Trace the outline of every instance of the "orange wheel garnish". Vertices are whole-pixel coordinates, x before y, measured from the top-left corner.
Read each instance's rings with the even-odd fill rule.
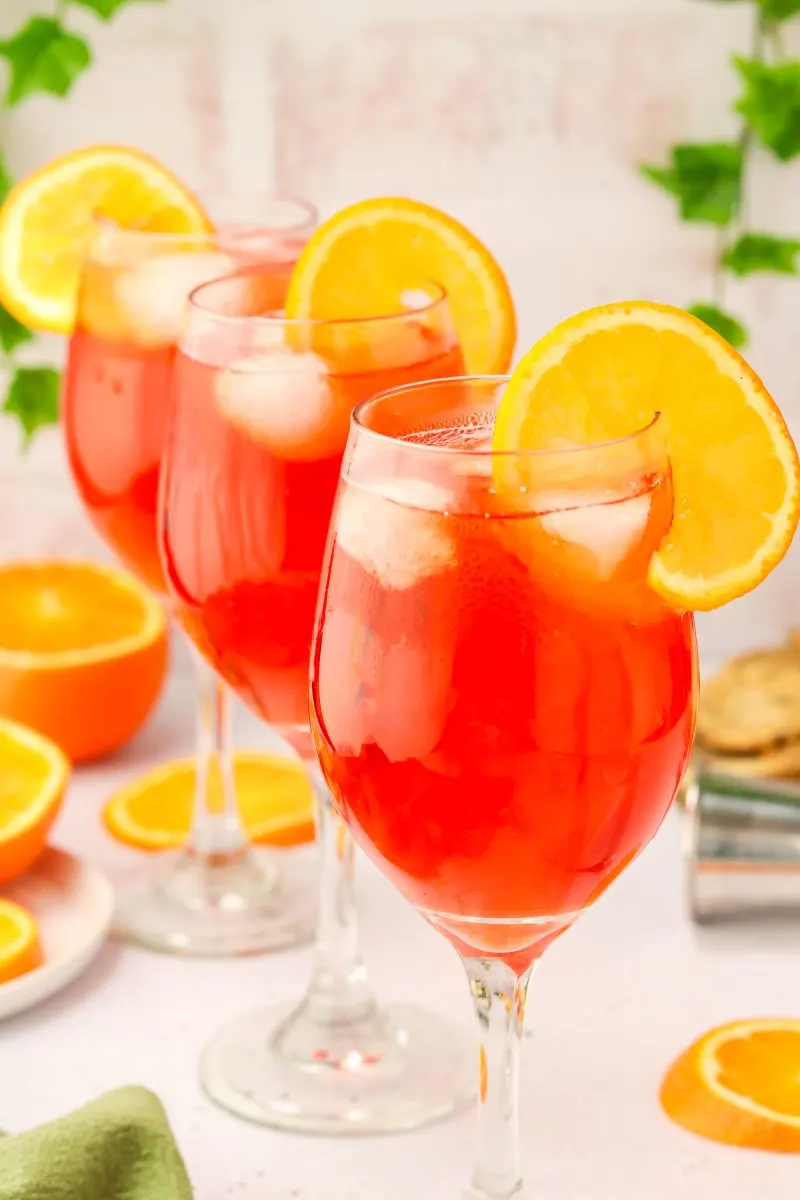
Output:
[[[538,342],[518,364],[498,408],[492,446],[498,451],[549,449],[601,443],[641,431],[660,411],[664,425],[674,493],[674,515],[667,534],[650,560],[649,581],[654,591],[678,609],[711,610],[755,588],[786,554],[800,517],[800,460],[781,413],[759,378],[723,338],[684,310],[643,302],[629,302],[593,309],[567,320]]]
[[[51,827],[58,812],[69,775],[69,762],[57,746],[33,731],[10,721],[0,720],[0,885],[23,873],[42,854]],[[2,917],[0,917],[0,941],[2,941]],[[3,968],[0,960],[0,981]]]
[[[670,1068],[663,1081],[660,1097],[663,1108],[669,1117],[684,1128],[712,1140],[736,1146],[800,1154],[800,1019],[754,1019],[731,1023],[710,1031],[685,1051]]]
[[[11,901],[0,899],[0,985],[33,970],[42,964],[43,958],[37,925],[32,915],[25,909]]]
[[[93,145],[56,158],[14,186],[0,208],[0,302],[19,320],[32,328],[70,334],[75,324],[79,278],[96,219],[101,217],[123,228],[154,232],[203,233],[211,229],[210,221],[193,194],[155,159],[133,148],[117,145]]]
[[[124,571],[87,563],[35,562],[0,566],[0,715],[22,723],[55,741],[73,762],[92,759],[113,751],[130,739],[150,713],[164,682],[168,656],[166,619],[162,607],[151,592]]]
[[[371,199],[343,209],[320,226],[303,249],[291,279],[285,307],[288,318],[346,319],[409,312],[403,301],[404,294],[432,282],[445,290],[468,372],[476,374],[505,372],[510,364],[516,337],[514,306],[505,276],[488,249],[458,221],[430,206],[405,198]]]
[[[300,763],[284,756],[265,753],[237,752],[234,762],[234,780],[239,811],[249,840],[280,847],[294,846],[312,841],[314,837],[313,793],[305,770]],[[138,777],[115,793],[104,806],[103,819],[107,830],[116,840],[143,850],[159,850],[181,847],[187,839],[191,822],[197,766],[192,758],[168,763]],[[215,792],[221,798],[221,780],[212,773],[209,784],[212,789],[210,808],[215,808]]]

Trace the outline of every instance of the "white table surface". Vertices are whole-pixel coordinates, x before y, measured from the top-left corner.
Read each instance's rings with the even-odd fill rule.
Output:
[[[550,950],[531,986],[522,1082],[524,1162],[529,1200],[781,1200],[797,1194],[799,1165],[790,1157],[731,1149],[704,1142],[671,1125],[658,1109],[657,1093],[660,1076],[672,1057],[708,1027],[732,1018],[800,1012],[800,960],[797,933],[784,927],[728,927],[701,933],[690,927],[682,904],[678,814],[674,812],[651,847],[591,913]],[[210,1034],[231,1016],[268,1001],[298,997],[309,970],[309,950],[241,960],[189,960],[157,955],[111,942],[84,976],[58,997],[0,1025],[0,1129],[19,1130],[54,1117],[116,1086],[138,1082],[153,1089],[164,1102],[200,1200],[457,1200],[468,1180],[473,1140],[473,1112],[416,1133],[369,1139],[317,1139],[277,1134],[241,1122],[212,1106],[195,1082],[198,1051]],[[374,982],[382,994],[423,1002],[472,1022],[467,988],[454,952],[360,859],[364,949]],[[129,867],[132,853],[115,846],[101,831],[97,810],[111,788],[149,763],[191,751],[190,696],[183,679],[176,678],[144,732],[115,761],[77,772],[53,840],[114,874]],[[237,740],[243,745],[265,744],[266,737],[252,717],[240,714]]]

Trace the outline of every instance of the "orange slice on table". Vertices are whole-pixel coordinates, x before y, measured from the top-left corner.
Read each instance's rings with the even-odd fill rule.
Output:
[[[37,925],[33,916],[25,909],[11,901],[0,898],[0,985],[33,970],[42,964],[43,958]]]
[[[637,301],[590,309],[560,324],[525,355],[515,370],[498,408],[493,437],[495,451],[549,449],[600,443],[642,430],[658,411],[662,414],[674,493],[674,520],[649,565],[649,584],[660,596],[679,609],[703,610],[715,608],[755,588],[786,554],[800,517],[800,461],[781,413],[759,378],[725,340],[699,320],[680,309]]]
[[[18,320],[36,329],[68,334],[74,327],[80,274],[96,218],[103,218],[123,228],[154,232],[203,233],[212,227],[194,195],[158,161],[136,149],[118,145],[93,145],[56,158],[15,185],[0,208],[0,301]]]
[[[314,839],[313,795],[306,772],[300,763],[281,755],[239,751],[234,758],[234,778],[239,811],[250,841],[288,848]],[[117,840],[137,848],[149,851],[178,848],[186,842],[190,829],[197,767],[193,758],[168,763],[138,777],[115,793],[104,806],[103,819],[108,832]],[[221,780],[211,775],[211,806],[216,795],[222,808]]]
[[[715,1141],[737,1146],[776,1151],[800,1153],[800,1019],[754,1019],[734,1022],[710,1031],[685,1051],[670,1068],[663,1081],[660,1094],[662,1106],[669,1117],[684,1128]]]
[[[0,567],[0,715],[28,725],[57,743],[72,761],[85,761],[113,751],[130,739],[148,716],[160,692],[165,677],[168,655],[166,617],[159,602],[148,589],[124,571],[94,564],[74,562],[19,562]]]
[[[303,249],[291,277],[285,308],[288,318],[346,319],[408,312],[403,296],[431,281],[445,290],[468,372],[476,374],[506,372],[517,338],[514,307],[505,275],[487,248],[459,222],[433,207],[405,198],[390,197],[364,201],[343,209],[320,226]]]
[[[55,744],[31,730],[11,721],[0,720],[0,885],[20,875],[37,859],[44,849],[48,834],[58,812],[69,775],[69,764],[65,756]],[[0,961],[0,979],[3,965]]]

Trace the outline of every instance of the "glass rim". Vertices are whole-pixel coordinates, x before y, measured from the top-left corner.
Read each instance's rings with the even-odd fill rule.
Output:
[[[293,234],[313,229],[319,218],[318,210],[312,202],[290,194],[263,192],[238,196],[234,193],[223,196],[226,201],[230,200],[233,205],[246,209],[248,203],[282,205],[298,210],[298,221],[284,225],[273,225],[267,220],[233,218],[220,220],[218,224],[206,231],[151,230],[140,227],[131,228],[118,225],[111,219],[98,212],[93,213],[90,219],[94,231],[113,235],[123,241],[151,240],[156,244],[176,241],[202,243],[223,231],[235,233],[237,230],[286,234]],[[213,202],[207,206],[213,211]]]
[[[202,292],[252,276],[270,276],[268,267],[255,265],[205,281],[190,292],[188,298],[188,309],[212,321],[226,325],[259,325],[264,327],[299,328],[352,328],[356,326],[372,326],[382,323],[402,322],[432,313],[449,303],[448,294],[444,286],[434,280],[426,279],[418,281],[418,286],[407,291],[424,290],[430,293],[426,303],[397,312],[332,318],[303,317],[289,318],[277,310],[270,313],[245,314],[225,313],[202,302]]]
[[[647,423],[630,433],[596,442],[556,448],[542,448],[511,450],[434,445],[407,440],[405,435],[394,436],[371,428],[364,423],[362,414],[371,406],[392,398],[445,386],[475,384],[500,386],[509,383],[511,374],[473,374],[475,375],[452,376],[403,384],[381,391],[357,404],[352,411],[350,419],[351,428],[360,436],[367,435],[379,441],[395,446],[399,444],[412,451],[445,456],[468,455],[475,458],[493,459],[562,457],[612,449],[629,444],[663,427],[663,416],[660,410],[655,410]]]

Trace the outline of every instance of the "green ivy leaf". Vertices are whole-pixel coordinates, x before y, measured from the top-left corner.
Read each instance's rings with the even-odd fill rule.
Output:
[[[2,204],[11,189],[13,185],[13,178],[1,148],[0,149],[0,206]]]
[[[643,164],[641,170],[645,176],[677,198],[682,219],[724,226],[730,223],[738,211],[741,196],[742,150],[737,143],[687,143],[672,147],[672,165],[666,168]]]
[[[35,334],[19,321],[0,303],[0,347],[6,355],[10,354],[19,346],[33,340]]]
[[[48,17],[34,16],[9,39],[0,42],[0,56],[5,57],[10,66],[10,77],[4,100],[6,107],[12,107],[29,95],[40,92],[50,93],[62,97],[67,95],[76,80],[91,64],[92,58],[88,43],[82,38],[65,30],[58,20]]]
[[[748,121],[759,140],[781,160],[786,161],[800,154],[800,59],[776,64],[769,64],[736,56],[734,63],[745,84],[745,90],[735,107]]]
[[[714,305],[706,303],[697,303],[688,307],[687,311],[708,325],[723,337],[736,349],[740,349],[747,344],[747,333],[743,325],[732,316]]]
[[[774,21],[786,21],[800,12],[800,0],[757,0],[758,5],[765,18]]]
[[[136,0],[70,0],[71,3],[81,5],[91,10],[99,17],[103,20],[107,21],[114,17],[118,10],[135,1]],[[164,0],[148,0],[148,2],[164,2]]]
[[[59,372],[49,367],[19,367],[14,372],[0,411],[17,419],[22,429],[24,447],[28,445],[34,435],[40,428],[57,423],[59,407]]]
[[[738,276],[743,276],[760,271],[767,271],[792,275],[797,273],[797,256],[800,251],[800,240],[777,237],[772,235],[747,233],[741,236],[726,250],[722,257],[722,264]]]

